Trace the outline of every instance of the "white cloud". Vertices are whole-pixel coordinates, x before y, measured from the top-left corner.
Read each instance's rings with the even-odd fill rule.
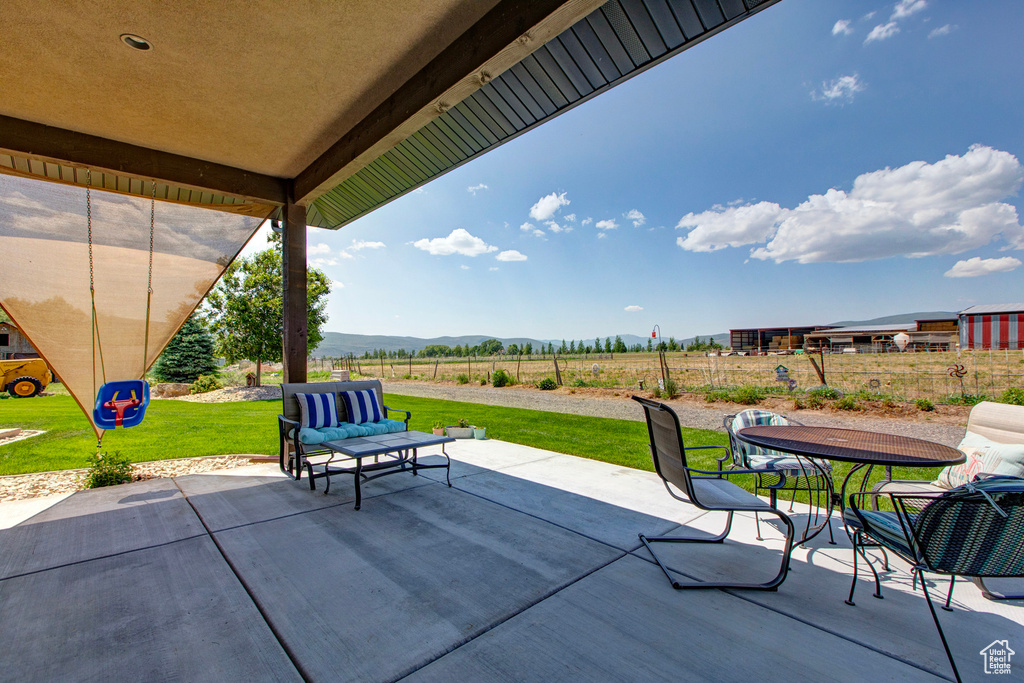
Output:
[[[852,102],[855,93],[863,91],[866,87],[859,79],[858,74],[841,76],[831,81],[823,82],[820,92],[816,91],[811,93],[812,99],[819,101],[824,101],[829,104],[836,103]]]
[[[522,261],[526,261],[528,257],[516,250],[507,250],[499,253],[495,258],[499,261],[507,262]]]
[[[307,255],[312,255],[329,254],[331,250],[330,246],[324,243],[320,243],[307,247]]]
[[[837,35],[841,34],[845,35],[849,35],[853,33],[850,20],[838,20],[834,25],[832,29],[832,34]]]
[[[570,204],[570,200],[566,199],[565,192],[558,194],[554,192],[539,199],[531,208],[529,214],[532,219],[539,221],[545,221],[549,219],[563,206]]]
[[[890,21],[889,23],[876,25],[870,32],[864,42],[866,44],[890,38],[901,32],[898,25],[895,21]]]
[[[564,216],[563,219],[568,222],[575,222],[577,218],[575,213],[571,213]]]
[[[470,266],[463,264],[461,266],[460,264],[460,269],[465,270],[469,270],[471,269]]]
[[[614,219],[608,219],[604,220],[596,221],[595,226],[596,228],[603,231],[615,229],[619,226]]]
[[[413,243],[414,247],[426,251],[431,254],[444,256],[456,254],[472,257],[499,250],[496,246],[486,244],[483,240],[472,235],[463,228],[456,228],[445,238],[421,239]]]
[[[490,273],[491,272],[497,271],[500,269],[497,267],[491,267],[488,269]]]
[[[644,307],[637,305],[629,305],[624,308],[624,311],[631,312],[635,312],[642,311]]]
[[[531,234],[536,237],[540,237],[542,238],[546,237],[546,233],[541,229],[538,228],[534,225],[528,222],[524,222],[520,227],[520,230]]]
[[[345,285],[341,282],[340,281],[332,280],[331,283],[332,289],[341,289],[345,288]]]
[[[900,0],[896,4],[893,12],[890,18],[890,21],[902,19],[910,16],[926,8],[927,4],[926,0]]]
[[[958,261],[951,269],[944,273],[945,277],[953,278],[974,277],[995,273],[1012,271],[1022,265],[1021,260],[1011,257],[985,259],[974,257],[969,259]]]
[[[378,241],[371,241],[353,240],[351,245],[347,248],[356,251],[364,249],[377,249],[386,247],[385,243]]]
[[[755,205],[687,214],[676,227],[690,232],[676,241],[684,250],[704,252],[765,242],[751,251],[752,258],[781,262],[794,260],[800,263],[829,262],[854,262],[899,256],[918,257],[941,254],[956,254],[978,248],[1001,238],[1008,244],[1005,248],[1024,249],[1024,234],[1015,207],[1000,201],[1016,192],[1024,180],[1024,169],[1014,155],[977,144],[962,156],[951,155],[933,164],[917,161],[895,169],[887,168],[858,176],[850,193],[835,189],[813,196],[791,210],[766,201]]]
[[[487,185],[483,183],[473,186],[467,187],[467,191],[471,193],[475,196],[475,194],[479,191],[485,190],[489,189]]]
[[[581,226],[585,226],[593,222],[593,220],[591,217],[587,217],[587,218],[582,220],[581,222]]]
[[[723,209],[714,209],[697,214],[691,212],[682,218],[676,226],[677,229],[691,228],[687,236],[677,238],[677,244],[688,251],[705,252],[715,251],[729,247],[737,247],[766,240],[773,232],[781,210],[777,203],[761,202],[757,204]]]
[[[640,227],[646,223],[646,217],[640,211],[636,209],[632,209],[623,216],[632,221],[634,227]]]
[[[570,225],[560,225],[556,222],[550,221],[546,223],[549,230],[553,233],[572,232],[574,228]]]
[[[948,35],[958,26],[950,24],[946,24],[931,31],[928,35],[929,39],[940,37]]]
[[[309,264],[316,268],[321,268],[327,266],[338,266],[338,261],[333,258],[313,258],[309,260]]]

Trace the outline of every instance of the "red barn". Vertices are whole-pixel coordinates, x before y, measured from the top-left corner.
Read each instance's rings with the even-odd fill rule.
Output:
[[[1024,349],[1024,302],[1000,305],[980,305],[971,307],[960,312],[959,317],[959,331],[961,349],[1009,349],[1013,350]]]

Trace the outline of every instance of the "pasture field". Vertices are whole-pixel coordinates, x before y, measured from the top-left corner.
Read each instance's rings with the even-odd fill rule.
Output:
[[[962,395],[996,397],[1010,387],[1024,387],[1024,352],[998,350],[994,351],[830,354],[812,357],[823,365],[827,384],[845,393],[869,392],[901,401],[927,399],[941,404]],[[471,358],[413,359],[351,359],[351,369],[361,376],[389,379],[410,379],[480,383],[501,368],[521,383],[534,384],[545,378],[556,379],[555,360],[564,386],[595,386],[626,389],[654,388],[662,377],[658,353],[631,353],[558,356],[502,356]],[[797,393],[822,384],[808,355],[738,356],[708,356],[703,353],[666,353],[667,374],[684,393],[752,386],[763,387],[767,393],[785,395],[790,391],[787,382],[778,381],[777,366],[785,366],[787,377],[795,381]],[[331,360],[313,360],[309,369],[330,368]],[[950,372],[960,369],[963,381]]]

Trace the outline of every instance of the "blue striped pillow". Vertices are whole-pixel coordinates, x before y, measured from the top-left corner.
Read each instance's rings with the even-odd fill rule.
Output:
[[[295,397],[299,403],[301,414],[301,427],[317,429],[328,427],[335,427],[339,426],[335,397],[333,393],[312,394],[296,393]]]
[[[360,391],[346,391],[339,394],[344,402],[347,412],[349,423],[360,424],[368,422],[379,422],[383,417],[375,390],[362,390]]]

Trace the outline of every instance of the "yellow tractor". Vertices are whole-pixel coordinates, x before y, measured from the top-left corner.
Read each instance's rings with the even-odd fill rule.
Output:
[[[34,397],[44,390],[51,380],[51,373],[48,366],[42,358],[32,358],[30,359],[0,360],[0,391],[5,391],[13,398],[23,398]]]

